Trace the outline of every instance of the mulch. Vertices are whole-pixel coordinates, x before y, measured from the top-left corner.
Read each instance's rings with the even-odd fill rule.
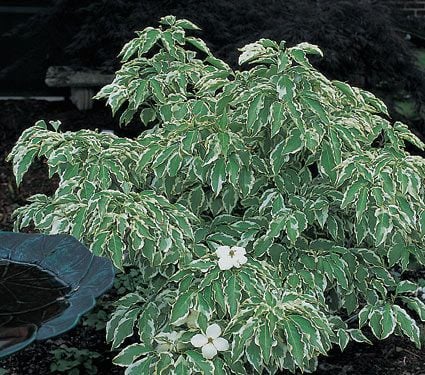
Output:
[[[11,231],[13,226],[11,215],[14,209],[24,204],[29,196],[36,193],[52,194],[57,181],[47,179],[47,169],[43,162],[38,162],[30,169],[21,186],[17,189],[13,175],[11,165],[5,162],[5,158],[23,130],[27,128],[39,119],[62,121],[64,130],[93,129],[99,128],[114,129],[119,135],[134,136],[140,129],[119,130],[116,119],[112,119],[108,109],[98,104],[92,111],[79,112],[68,102],[20,101],[0,101],[0,230]],[[375,342],[373,346],[362,344],[351,343],[342,354],[338,348],[333,349],[327,357],[320,358],[317,375],[425,375],[424,352],[418,349],[406,338],[393,336],[386,340]],[[78,324],[74,329],[59,337],[42,342],[35,343],[20,352],[0,361],[0,368],[8,369],[8,375],[48,375],[52,356],[51,351],[63,345],[70,347],[84,348],[101,354],[100,358],[93,361],[101,375],[109,375],[124,374],[123,369],[111,365],[111,360],[115,353],[111,353],[109,344],[105,342],[104,331]],[[103,297],[106,301],[114,299],[114,290]],[[82,369],[81,374],[86,373]]]

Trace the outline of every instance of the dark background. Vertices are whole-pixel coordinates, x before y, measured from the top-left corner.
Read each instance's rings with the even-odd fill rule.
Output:
[[[17,35],[11,35],[10,32],[20,25],[25,23],[35,15],[44,11],[50,2],[47,1],[15,0],[17,1],[0,1],[0,49],[1,53],[0,66],[0,95],[13,94],[26,92],[41,93],[45,92],[43,77],[43,70],[47,61],[44,61],[45,55],[41,52],[38,59],[31,61],[30,75],[25,71],[14,69],[12,74],[9,69],[30,50],[34,51],[33,38],[21,38]],[[38,64],[39,68],[35,68]]]

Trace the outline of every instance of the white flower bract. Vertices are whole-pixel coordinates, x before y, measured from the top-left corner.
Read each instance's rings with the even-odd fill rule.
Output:
[[[228,270],[234,267],[239,268],[247,262],[246,251],[244,247],[234,246],[231,247],[227,246],[219,246],[216,251],[216,253],[219,258],[218,265],[221,270]]]
[[[220,336],[222,331],[218,324],[213,324],[207,327],[206,334],[197,334],[193,336],[191,340],[191,344],[195,347],[201,348],[202,353],[203,357],[207,359],[211,359],[216,356],[218,351],[225,351],[229,349],[229,345],[228,341]]]

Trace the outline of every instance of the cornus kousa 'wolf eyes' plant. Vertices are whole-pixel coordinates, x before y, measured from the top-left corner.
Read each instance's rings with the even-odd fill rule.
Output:
[[[137,119],[150,128],[135,140],[84,130],[63,134],[55,121],[51,130],[43,120],[24,132],[10,155],[18,184],[35,158],[46,158],[50,173],[59,175],[60,184],[53,196],[34,195],[29,205],[16,209],[16,230],[31,224],[47,233],[68,232],[92,248],[93,253],[109,256],[119,269],[125,261],[141,269],[141,286],[119,300],[106,332],[113,349],[122,349],[113,362],[126,368],[126,374],[217,374],[276,373],[283,369],[314,371],[319,354],[326,354],[334,344],[344,349],[349,341],[370,342],[361,329],[369,326],[374,337],[385,340],[390,334],[406,335],[420,347],[420,332],[417,321],[425,319],[425,304],[417,297],[415,280],[408,280],[403,272],[413,265],[425,264],[425,210],[424,197],[425,159],[407,154],[404,148],[407,141],[424,150],[424,145],[401,123],[390,124],[385,105],[370,93],[337,81],[330,81],[309,64],[307,54],[322,54],[318,47],[304,43],[291,47],[264,38],[241,49],[240,62],[251,69],[233,72],[226,63],[214,57],[201,39],[187,35],[198,27],[188,21],[169,16],[162,19],[159,28],[147,28],[124,46],[121,54],[123,64],[112,83],[101,89],[96,98],[104,98],[123,125]],[[137,341],[129,346],[127,338],[137,334]]]

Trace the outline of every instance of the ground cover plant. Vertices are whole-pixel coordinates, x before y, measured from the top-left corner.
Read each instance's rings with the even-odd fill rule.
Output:
[[[100,357],[100,353],[92,352],[86,349],[68,348],[65,344],[59,348],[52,351],[54,358],[51,364],[50,369],[51,373],[65,373],[69,375],[77,375],[81,374],[94,375],[98,373],[96,366],[92,363],[93,359]]]
[[[170,16],[162,18],[159,28],[146,28],[124,46],[121,55],[123,63],[113,83],[103,88],[96,97],[105,99],[124,126],[136,118],[150,128],[134,140],[90,131],[60,132],[60,123],[41,121],[24,132],[10,155],[18,185],[35,158],[46,158],[50,175],[59,175],[59,187],[51,197],[39,193],[31,198],[29,205],[16,209],[16,230],[31,225],[47,233],[69,232],[90,247],[94,253],[110,257],[119,269],[129,262],[140,269],[139,286],[119,299],[105,331],[113,349],[121,349],[113,362],[127,368],[126,374],[159,373],[237,374],[303,370],[314,371],[319,354],[326,354],[334,344],[344,349],[349,341],[370,342],[361,329],[368,327],[379,340],[394,334],[405,335],[420,347],[419,320],[425,319],[425,305],[417,295],[417,283],[406,278],[408,268],[424,262],[425,210],[424,197],[425,159],[409,155],[404,149],[406,141],[424,149],[424,145],[401,123],[390,124],[385,105],[370,93],[338,81],[330,81],[310,64],[306,55],[322,55],[318,46],[302,43],[292,47],[263,38],[242,48],[239,63],[251,65],[243,71],[235,71],[214,56],[200,39],[188,35],[197,28],[193,23]]]

